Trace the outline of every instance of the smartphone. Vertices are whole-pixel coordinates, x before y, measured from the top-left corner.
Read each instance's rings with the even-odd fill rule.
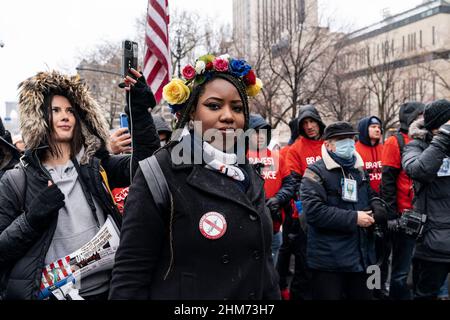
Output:
[[[128,40],[124,40],[122,43],[122,73],[124,77],[130,74],[129,71],[130,68],[134,68],[136,71],[138,67],[138,43]]]
[[[120,113],[119,116],[120,128],[128,128],[128,116],[124,113]]]

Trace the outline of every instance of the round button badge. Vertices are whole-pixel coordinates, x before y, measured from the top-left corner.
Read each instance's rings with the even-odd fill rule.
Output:
[[[227,229],[227,223],[223,215],[219,213],[215,212],[210,212],[205,214],[204,214],[200,220],[199,224],[199,228],[202,235],[208,239],[216,240],[222,237],[225,233]]]

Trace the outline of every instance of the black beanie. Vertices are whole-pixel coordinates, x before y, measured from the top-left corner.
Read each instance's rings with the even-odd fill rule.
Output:
[[[444,99],[438,100],[431,103],[426,106],[424,113],[424,117],[425,127],[427,130],[431,130],[436,129],[440,127],[448,121],[450,120],[450,102]]]

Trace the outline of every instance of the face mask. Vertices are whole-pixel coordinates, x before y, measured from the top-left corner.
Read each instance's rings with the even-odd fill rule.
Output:
[[[165,140],[161,140],[163,141],[160,141],[160,146],[163,147],[166,145],[166,141]]]
[[[336,142],[336,150],[334,153],[339,157],[345,159],[351,159],[355,152],[355,141],[352,139],[343,139],[345,140],[340,140]]]

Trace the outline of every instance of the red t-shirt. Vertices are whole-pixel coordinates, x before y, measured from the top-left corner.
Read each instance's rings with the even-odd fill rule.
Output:
[[[413,193],[413,184],[412,179],[409,178],[404,170],[402,169],[397,179],[397,208],[400,214],[404,209],[412,209]],[[397,138],[395,135],[390,137],[385,141],[384,146],[382,157],[382,166],[387,166],[398,169],[402,168],[401,164],[401,160],[400,149]],[[403,136],[405,141],[405,145],[408,144],[411,140],[407,134],[401,133]]]
[[[266,200],[276,195],[280,189],[282,185],[282,179],[288,175],[287,169],[283,160],[280,156],[279,152],[266,149],[265,151],[261,152],[249,150],[248,155],[249,163],[254,164],[262,163],[264,166],[261,171],[261,173],[265,181],[264,185]],[[277,222],[275,222],[273,228],[275,233],[280,230],[280,224]],[[284,220],[284,214],[282,211],[282,217]]]
[[[295,141],[293,145],[290,146],[287,157],[287,165],[290,172],[294,171],[302,176],[309,165],[313,164],[317,161],[321,159],[321,148],[323,144],[323,140],[313,140],[302,137]]]
[[[382,161],[381,161],[383,150],[383,145],[379,143],[376,147],[366,145],[358,141],[356,144],[356,150],[362,158],[365,164],[365,170],[369,172],[370,180],[370,184],[372,188],[375,192],[379,193],[382,176]]]

